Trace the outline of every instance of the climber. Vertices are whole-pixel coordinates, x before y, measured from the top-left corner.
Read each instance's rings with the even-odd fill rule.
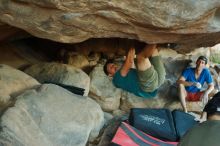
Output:
[[[104,72],[109,76],[113,78],[113,84],[117,87],[132,93],[138,96],[146,98],[150,98],[155,97],[157,93],[157,89],[162,85],[165,79],[165,69],[155,44],[149,44],[144,47],[137,55],[136,60],[136,69],[132,67],[134,63],[135,55],[135,48],[130,48],[130,49],[127,54],[126,58],[122,66],[120,67],[115,64],[113,60],[109,60],[105,63],[104,68]]]

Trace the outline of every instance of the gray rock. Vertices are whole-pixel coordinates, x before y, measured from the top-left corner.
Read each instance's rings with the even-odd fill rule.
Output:
[[[121,106],[120,104],[120,109],[124,111],[129,112],[131,108],[162,108],[166,102],[166,99],[161,97],[159,98],[157,97],[153,98],[145,99],[141,97],[135,96],[134,94],[127,92],[124,91],[122,95]]]
[[[42,83],[46,82],[59,83],[66,85],[74,86],[77,87],[85,89],[84,96],[87,96],[89,91],[90,81],[90,79],[88,75],[80,69],[76,68],[76,67],[69,65],[57,63],[41,63],[33,65],[25,70],[25,72],[35,78],[40,82]]]
[[[219,17],[220,9],[220,0],[214,0],[210,1],[198,0],[197,1],[191,0],[187,1],[183,0],[174,1],[170,0],[161,1],[157,0],[151,0],[145,1],[141,0],[131,1],[120,1],[116,0],[106,1],[101,0],[89,1],[84,0],[78,1],[58,0],[54,1],[48,0],[44,1],[34,0],[24,0],[20,1],[6,0],[8,1],[2,0],[0,3],[0,20],[5,23],[22,29],[37,37],[49,39],[60,42],[70,43],[81,42],[90,38],[110,38],[114,37],[135,39],[149,43],[157,43],[172,42],[181,44],[189,47],[205,45],[212,45],[219,42],[220,21]]]
[[[113,86],[111,79],[107,77],[108,76],[104,74],[103,69],[103,65],[99,64],[92,70],[92,71],[90,74],[91,83],[90,84],[90,91],[89,96],[95,99],[100,105],[104,111],[111,111],[115,110],[119,108],[121,95],[121,90]]]
[[[80,146],[85,146],[88,140],[93,140],[98,134],[104,123],[104,114],[101,109],[99,105],[90,98],[77,95],[73,94],[62,88],[58,86],[50,84],[45,84],[37,90],[33,90],[27,91],[21,95],[19,97],[14,106],[14,107],[8,109],[4,114],[1,119],[1,123],[0,144],[5,146],[9,145],[18,146]]]
[[[7,65],[1,64],[0,65],[0,104],[1,106],[0,108],[1,110],[2,106],[7,105],[10,99],[11,101],[13,96],[14,97],[15,97],[23,92],[28,89],[33,88],[39,85],[40,85],[40,83],[30,76],[21,71],[18,70]]]

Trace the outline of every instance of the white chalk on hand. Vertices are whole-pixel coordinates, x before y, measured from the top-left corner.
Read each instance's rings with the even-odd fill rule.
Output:
[[[199,89],[202,87],[200,83],[199,82],[195,82],[193,85],[197,87]]]

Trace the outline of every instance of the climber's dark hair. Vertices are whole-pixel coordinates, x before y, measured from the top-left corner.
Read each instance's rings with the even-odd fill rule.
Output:
[[[108,59],[104,65],[103,68],[104,72],[108,77],[109,74],[107,70],[107,68],[108,64],[113,63],[114,63],[114,60],[112,59]]]

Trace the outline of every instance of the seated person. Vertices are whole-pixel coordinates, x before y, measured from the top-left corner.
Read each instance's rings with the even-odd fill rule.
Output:
[[[134,63],[135,51],[134,47],[129,50],[127,55],[125,61],[121,67],[118,67],[113,61],[109,60],[108,60],[104,66],[104,72],[109,76],[113,77],[113,84],[117,87],[132,93],[139,97],[150,98],[155,97],[157,93],[157,90],[164,81],[165,79],[165,69],[158,52],[156,45],[146,45],[137,55],[136,69],[132,68],[132,67]]]
[[[208,101],[208,97],[211,92],[214,88],[213,80],[209,70],[206,66],[207,62],[207,58],[204,56],[199,56],[196,62],[196,66],[195,68],[191,67],[188,68],[183,71],[181,76],[180,77],[177,81],[177,82],[179,85],[179,97],[184,111],[187,112],[186,104],[186,100],[189,101],[198,101],[202,100],[204,106]],[[201,89],[203,85],[206,82],[208,84],[208,88],[204,91],[201,91]]]
[[[207,103],[204,109],[205,112],[207,112],[207,118],[208,120],[195,126],[186,133],[180,141],[181,142],[177,145],[180,146],[216,146],[220,145],[219,131],[220,127],[220,92],[218,92],[218,93],[214,95],[212,99]]]

